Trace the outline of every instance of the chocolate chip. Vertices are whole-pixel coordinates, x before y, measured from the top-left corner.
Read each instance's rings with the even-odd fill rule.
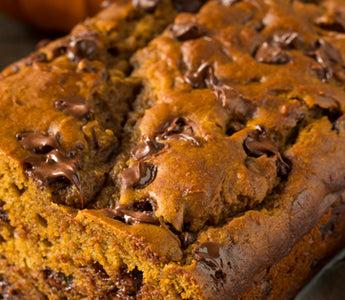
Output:
[[[196,146],[200,146],[200,138],[195,136],[195,135],[191,122],[181,117],[175,117],[168,120],[161,125],[157,131],[156,136],[157,139],[166,140],[182,140],[190,142]]]
[[[263,155],[271,156],[274,155],[278,158],[277,166],[277,171],[279,176],[286,177],[290,169],[290,167],[288,163],[284,161],[276,145],[267,137],[265,128],[259,125],[258,125],[255,132],[249,133],[243,144],[244,149],[248,156],[259,157]]]
[[[207,78],[209,77],[211,72],[211,67],[210,63],[205,63],[201,64],[196,71],[192,71],[190,70],[186,72],[184,76],[184,80],[191,86],[194,88],[203,88],[207,87],[206,82]]]
[[[24,132],[22,133],[17,133],[16,137],[23,149],[27,150],[33,153],[22,160],[21,164],[25,173],[35,181],[38,185],[48,185],[62,179],[67,179],[76,187],[81,199],[81,206],[84,207],[84,197],[82,189],[78,170],[79,166],[79,161],[76,156],[66,152],[59,143],[58,136],[49,136],[36,132]]]
[[[156,155],[157,154],[162,151],[165,146],[164,144],[154,141],[153,141],[148,138],[147,138],[143,140],[143,143],[138,145],[134,147],[130,150],[130,153],[133,158],[138,161],[140,160],[144,160]]]
[[[268,42],[264,42],[257,50],[255,54],[255,58],[258,62],[262,63],[273,64],[284,64],[288,62],[289,60],[289,56],[278,46],[271,46]]]
[[[68,97],[70,98],[65,98],[56,100],[54,103],[55,108],[60,111],[66,115],[69,115],[74,117],[78,119],[90,120],[91,112],[88,103],[85,99],[78,97]]]
[[[127,168],[122,171],[120,177],[122,186],[127,189],[128,188],[140,189],[144,188],[150,184],[151,183],[152,183],[156,176],[157,169],[156,168],[153,164],[141,161],[139,161],[139,163]]]
[[[16,134],[16,137],[23,149],[39,154],[44,154],[48,153],[54,149],[58,148],[58,141],[55,136],[50,136],[37,132],[22,132]]]
[[[172,25],[169,29],[170,34],[173,39],[180,41],[185,41],[198,38],[204,35],[205,33],[205,28],[199,24],[195,22],[189,21],[181,23]]]
[[[223,288],[227,277],[226,266],[229,266],[226,263],[226,258],[223,254],[222,247],[219,243],[215,242],[205,242],[200,245],[198,249],[195,250],[195,256],[197,261],[199,265],[206,274],[211,277],[216,284],[218,288]]]
[[[150,13],[154,12],[160,1],[161,0],[133,0],[132,3],[132,5],[138,7],[142,9],[146,12]]]
[[[99,37],[97,33],[93,32],[86,31],[86,32],[71,37],[69,42],[67,46],[66,55],[69,60],[77,62],[84,58],[91,60],[96,59],[99,51]]]
[[[42,185],[48,185],[61,179],[67,179],[74,184],[78,191],[80,195],[83,207],[83,195],[78,169],[79,164],[77,159],[73,158],[69,158],[65,153],[58,150],[59,149],[54,149],[45,156],[39,155],[31,155],[22,160],[21,164],[22,164],[25,173],[30,177],[35,180],[37,184]]]
[[[317,39],[311,44],[310,48],[305,51],[305,55],[309,56],[315,59],[319,65],[313,65],[312,70],[318,75],[320,79],[325,80],[332,78],[334,71],[339,71],[336,69],[344,67],[344,63],[341,52],[332,44],[323,39]]]
[[[131,207],[127,205],[120,204],[115,207],[115,209],[105,208],[107,209],[102,209],[101,212],[108,217],[122,221],[127,224],[139,224],[143,223],[147,224],[160,225],[160,223],[159,219],[153,216],[152,212],[148,211],[136,211]]]
[[[179,12],[183,12],[194,13],[198,12],[202,5],[208,1],[209,0],[187,0],[189,1],[183,0],[173,0],[175,9]]]
[[[279,33],[275,33],[272,37],[272,45],[279,47],[283,49],[297,49],[301,48],[304,44],[304,41],[302,36],[297,32],[277,32]]]

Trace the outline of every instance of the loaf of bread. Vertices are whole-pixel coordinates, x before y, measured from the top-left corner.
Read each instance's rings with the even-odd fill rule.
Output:
[[[0,75],[0,191],[0,246],[1,294],[4,299],[233,299],[291,299],[334,253],[345,245],[345,4],[343,0],[308,1],[232,0],[189,1],[169,0],[117,0],[94,18],[76,26],[70,35],[44,46],[28,57],[6,68]]]

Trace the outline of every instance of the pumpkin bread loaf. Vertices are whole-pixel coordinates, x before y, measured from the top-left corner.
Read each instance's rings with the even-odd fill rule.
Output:
[[[310,1],[229,0],[189,1],[170,0],[132,1],[118,0],[96,16],[75,27],[69,36],[42,46],[37,52],[5,69],[0,75],[0,162],[1,166],[0,219],[0,294],[6,299],[291,299],[327,260],[345,244],[345,22],[345,3],[340,0]]]

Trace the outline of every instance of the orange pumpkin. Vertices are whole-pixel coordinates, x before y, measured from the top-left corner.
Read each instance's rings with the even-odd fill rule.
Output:
[[[0,0],[0,10],[1,10],[16,18],[29,23],[41,29],[47,30],[64,31],[70,30],[74,25],[88,16],[93,16],[101,7],[101,3],[105,0]]]

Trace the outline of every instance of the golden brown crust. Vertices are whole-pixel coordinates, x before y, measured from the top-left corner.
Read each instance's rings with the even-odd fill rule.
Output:
[[[204,4],[199,13],[180,13],[172,24],[159,37],[152,38],[170,22],[163,21],[165,14],[175,15],[176,1],[162,1],[152,8],[139,3],[135,7],[122,0],[85,24],[76,27],[70,36],[52,43],[35,54],[4,71],[0,85],[0,118],[4,182],[1,197],[9,217],[3,230],[2,252],[10,253],[6,259],[11,262],[18,260],[20,265],[27,263],[35,284],[50,298],[58,290],[62,296],[75,298],[112,296],[145,299],[154,291],[157,299],[199,299],[260,297],[270,299],[283,296],[291,297],[297,290],[281,276],[283,268],[292,268],[291,283],[298,288],[308,278],[312,260],[329,256],[343,244],[342,221],[331,216],[338,211],[343,216],[345,124],[344,119],[345,41],[341,22],[335,17],[334,6],[342,7],[340,1],[331,0],[314,3],[257,0],[245,1],[210,1]],[[301,256],[301,266],[293,266],[295,255]],[[339,234],[336,239],[329,231]],[[58,168],[47,168],[56,163]]]

